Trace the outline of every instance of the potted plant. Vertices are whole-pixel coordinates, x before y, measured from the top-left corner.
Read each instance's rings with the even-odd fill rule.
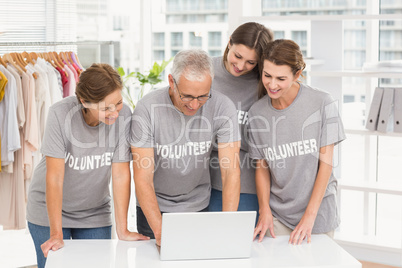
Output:
[[[148,74],[144,74],[139,72],[133,72],[126,74],[123,68],[119,67],[117,70],[122,79],[124,88],[123,95],[126,100],[133,110],[134,109],[138,101],[147,93],[154,88],[154,86],[162,81],[160,77],[161,73],[164,71],[168,64],[172,61],[173,57],[166,61],[164,59],[160,65],[156,62],[154,62],[153,67],[149,70]],[[137,98],[134,98],[130,86],[139,82],[139,88],[140,90]]]

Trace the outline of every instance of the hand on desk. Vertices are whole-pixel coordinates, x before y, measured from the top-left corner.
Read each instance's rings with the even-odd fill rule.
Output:
[[[307,243],[311,243],[311,235],[315,220],[315,217],[304,214],[302,218],[299,223],[290,235],[289,242],[290,244],[297,245],[295,244],[300,245],[305,238],[307,237]]]
[[[263,242],[262,241],[267,231],[268,230],[269,230],[272,237],[275,238],[277,237],[275,236],[274,232],[273,217],[271,211],[266,211],[262,213],[261,213],[256,227],[255,227],[253,239],[254,240],[257,236],[259,233],[259,242]]]
[[[46,259],[49,251],[50,250],[56,251],[64,246],[63,237],[49,237],[51,238],[41,245],[41,247],[42,251],[45,257]]]
[[[150,238],[139,233],[135,232],[131,232],[127,230],[125,232],[118,234],[118,236],[120,240],[129,241],[145,240],[149,240]]]

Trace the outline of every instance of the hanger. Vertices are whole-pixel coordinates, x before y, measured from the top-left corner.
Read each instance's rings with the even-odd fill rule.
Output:
[[[18,56],[18,53],[14,52],[13,52],[11,53],[10,53],[12,60],[26,72],[25,66],[27,65],[23,63]]]
[[[72,57],[73,53],[74,52],[66,52],[67,57],[69,61],[70,61],[72,66],[76,66],[73,68],[75,68],[78,74],[79,77],[82,72],[83,71],[76,60],[75,62]]]
[[[55,58],[58,62],[60,65],[64,67],[65,64],[62,59],[57,52],[54,51],[52,52]]]
[[[21,56],[25,61],[26,62],[30,63],[34,65],[35,65],[35,63],[32,59],[29,53],[25,51],[20,54]]]
[[[72,56],[72,52],[66,52],[66,54],[68,58],[68,59],[72,64],[76,64],[77,65],[73,60],[71,54]]]
[[[57,66],[52,60],[47,52],[42,52],[44,53],[38,53],[38,55],[52,65],[53,68],[56,68]]]
[[[35,62],[38,58],[38,54],[34,52],[30,52],[29,54],[31,58],[35,60]]]
[[[58,52],[48,52],[48,53],[51,57],[55,63],[64,73],[67,78],[68,76],[67,70],[66,72],[64,69],[64,63],[62,63],[57,53]]]
[[[4,66],[5,67],[7,67],[6,63],[4,62],[1,56],[0,57],[0,64]]]
[[[20,67],[22,67],[25,71],[26,73],[26,68],[25,68],[28,64],[28,62],[26,62],[20,53],[10,53],[13,58],[13,55],[15,59],[18,65],[19,63]],[[33,70],[32,76],[33,76],[35,80],[36,79],[38,78],[38,73],[34,71]]]
[[[63,61],[64,63],[70,66],[72,65],[70,61],[69,61],[67,56],[65,52],[59,52],[59,56]]]
[[[73,52],[69,52],[71,53],[71,57],[74,57],[77,62],[79,66],[78,66],[81,70],[85,70],[84,69],[81,64],[79,60],[78,55],[77,55]]]
[[[19,72],[24,73],[27,71],[25,68],[17,64],[12,57],[10,53],[8,53],[3,55],[3,60],[7,63],[9,63],[16,68]]]
[[[61,65],[55,57],[53,53],[51,52],[47,52],[47,54],[50,60],[53,61],[53,62],[58,68],[63,69],[63,65],[62,67]]]

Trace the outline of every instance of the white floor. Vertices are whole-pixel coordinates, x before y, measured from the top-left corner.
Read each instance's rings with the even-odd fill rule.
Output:
[[[3,268],[29,267],[30,266],[36,265],[36,257],[34,245],[28,230],[25,229],[21,230],[0,230],[0,267]]]

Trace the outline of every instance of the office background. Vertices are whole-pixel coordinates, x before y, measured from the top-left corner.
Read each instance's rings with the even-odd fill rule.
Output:
[[[308,65],[305,74],[306,82],[329,91],[337,99],[347,133],[347,140],[338,148],[335,159],[336,173],[340,180],[339,193],[341,224],[335,235],[336,241],[358,259],[402,267],[402,177],[398,168],[402,162],[402,133],[369,131],[365,127],[370,104],[376,87],[402,87],[402,68],[387,72],[379,69],[372,73],[363,67],[379,61],[402,60],[402,0],[196,0],[16,0],[0,0],[0,55],[10,52],[35,51],[76,51],[82,65],[87,68],[91,63],[100,61],[123,67],[127,72],[136,71],[147,72],[155,62],[171,59],[182,48],[201,48],[213,56],[222,55],[230,34],[239,24],[248,21],[257,21],[274,30],[275,38],[287,38],[298,42],[308,60]],[[130,225],[135,229],[135,210],[131,207]],[[0,236],[10,237],[8,231],[2,230]],[[169,70],[169,66],[162,75],[165,80]]]

